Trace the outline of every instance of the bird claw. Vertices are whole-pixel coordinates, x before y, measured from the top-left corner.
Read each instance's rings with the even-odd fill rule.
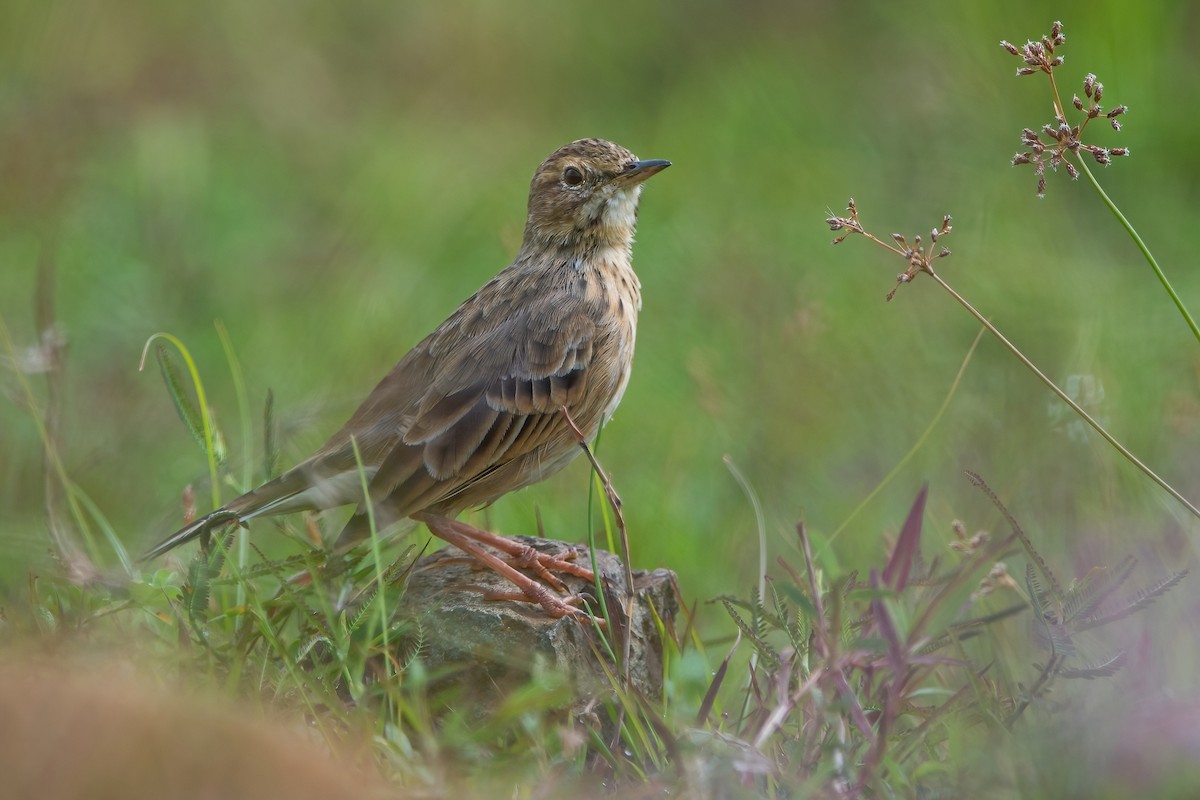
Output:
[[[565,593],[568,589],[563,582],[552,570],[591,581],[595,580],[594,573],[573,562],[577,554],[573,551],[564,557],[542,552],[533,547],[474,527],[458,521],[435,515],[422,513],[413,517],[425,523],[435,535],[456,546],[482,565],[491,569],[514,584],[520,592],[509,592],[485,590],[484,595],[490,599],[508,599],[538,604],[554,619],[570,617],[580,620],[593,618],[582,606],[582,599],[574,595],[559,597],[546,586]],[[484,543],[505,553],[509,558],[502,558],[484,549]],[[517,568],[529,569],[546,583],[540,583],[521,572]]]
[[[578,554],[573,550],[569,550],[561,556],[542,552],[531,546],[512,542],[520,550],[510,554],[510,561],[514,566],[532,571],[540,578],[558,591],[566,591],[565,585],[555,572],[573,575],[590,582],[595,580],[594,572],[579,566],[574,561]]]
[[[593,621],[603,628],[606,624],[604,620],[593,615],[587,610],[583,598],[577,595],[569,595],[565,597],[556,596],[544,588],[534,584],[535,588],[529,591],[505,591],[480,587],[486,600],[495,601],[509,601],[540,605],[550,618],[559,619],[568,617],[583,621]]]

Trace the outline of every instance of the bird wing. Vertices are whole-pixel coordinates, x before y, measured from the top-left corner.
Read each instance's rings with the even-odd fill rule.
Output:
[[[596,379],[594,354],[604,345],[594,316],[580,307],[581,298],[565,287],[540,286],[544,293],[513,292],[504,272],[461,306],[433,333],[412,349],[371,392],[344,426],[305,462],[227,504],[221,511],[242,519],[302,510],[319,510],[357,502],[359,508],[339,539],[339,544],[360,538],[368,529],[360,484],[365,473],[378,528],[429,507],[454,510],[488,501],[522,484],[518,476],[495,478],[496,471],[550,442],[570,436],[560,408],[577,407]],[[171,536],[152,552],[158,553],[197,536],[203,526],[195,524]],[[471,490],[490,476],[497,481],[481,495]]]
[[[481,334],[474,331],[446,332],[426,344],[435,367],[420,396],[405,415],[400,433],[371,480],[370,493],[374,503],[384,502],[393,515],[404,516],[460,494],[500,466],[532,452],[563,433],[567,427],[559,409],[576,404],[588,388],[597,334],[590,315],[574,313],[559,306],[546,319],[544,305],[537,309],[518,309]]]

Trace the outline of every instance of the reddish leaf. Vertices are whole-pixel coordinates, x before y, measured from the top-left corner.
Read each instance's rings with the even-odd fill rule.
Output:
[[[894,624],[881,597],[877,596],[872,599],[870,604],[879,634],[887,644],[888,651],[889,665],[897,679],[901,679],[905,668],[905,660],[904,648]],[[870,578],[872,588],[878,588],[879,579],[876,572],[872,569]]]
[[[911,508],[882,577],[885,585],[897,592],[906,587],[911,567],[918,553],[924,510],[928,487],[927,482],[919,492]]]

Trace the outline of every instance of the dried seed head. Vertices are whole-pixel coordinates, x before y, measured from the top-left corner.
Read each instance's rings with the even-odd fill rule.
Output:
[[[898,233],[891,234],[891,238],[903,247],[907,248],[907,244],[906,240],[904,236]]]
[[[1056,172],[1060,164],[1073,180],[1078,179],[1079,169],[1073,158],[1086,150],[1098,164],[1108,166],[1114,156],[1128,154],[1125,148],[1109,149],[1083,142],[1080,138],[1091,120],[1104,117],[1113,129],[1119,131],[1122,127],[1117,118],[1127,111],[1126,106],[1118,106],[1107,112],[1101,104],[1105,89],[1094,73],[1088,73],[1083,80],[1083,94],[1072,94],[1071,103],[1076,113],[1071,116],[1080,124],[1070,124],[1065,117],[1065,106],[1060,106],[1056,90],[1053,122],[1038,129],[1023,128],[1021,135],[1022,148],[1010,159],[1013,166],[1034,163],[1039,197],[1045,195],[1047,167]],[[1019,76],[1043,72],[1052,77],[1054,68],[1062,65],[1065,57],[1057,51],[1065,42],[1062,23],[1055,20],[1048,35],[1040,36],[1038,41],[1030,40],[1018,47],[1005,40],[1000,43],[1008,52],[1022,57],[1024,64],[1017,72]]]
[[[843,219],[836,217],[830,217],[826,219],[827,224],[829,224],[832,231],[838,231],[845,227],[845,223]]]
[[[1110,155],[1115,156],[1128,156],[1130,152],[1129,148],[1125,147],[1119,147],[1117,148],[1112,148],[1108,151]]]

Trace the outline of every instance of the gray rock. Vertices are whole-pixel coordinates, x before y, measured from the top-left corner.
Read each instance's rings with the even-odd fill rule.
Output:
[[[490,593],[512,594],[517,588],[489,569],[482,568],[457,548],[448,547],[423,558],[414,566],[401,607],[421,644],[417,655],[437,689],[448,689],[455,703],[484,713],[539,674],[561,676],[570,688],[568,707],[577,710],[614,693],[612,677],[620,673],[597,629],[585,619],[551,618],[541,606],[514,600],[487,599]],[[624,569],[617,555],[598,550],[596,556],[610,619],[615,622],[606,633],[619,660],[621,637],[627,628],[631,635],[629,673],[632,688],[649,699],[662,696],[662,642],[655,613],[670,632],[678,610],[674,574],[668,570],[634,571],[635,600],[632,625],[624,625],[627,594]],[[590,562],[587,551],[567,543],[540,538],[519,536],[511,538],[542,551],[561,555],[576,549],[581,565]],[[600,614],[594,585],[576,576],[562,575],[569,591],[586,599],[587,607]]]

